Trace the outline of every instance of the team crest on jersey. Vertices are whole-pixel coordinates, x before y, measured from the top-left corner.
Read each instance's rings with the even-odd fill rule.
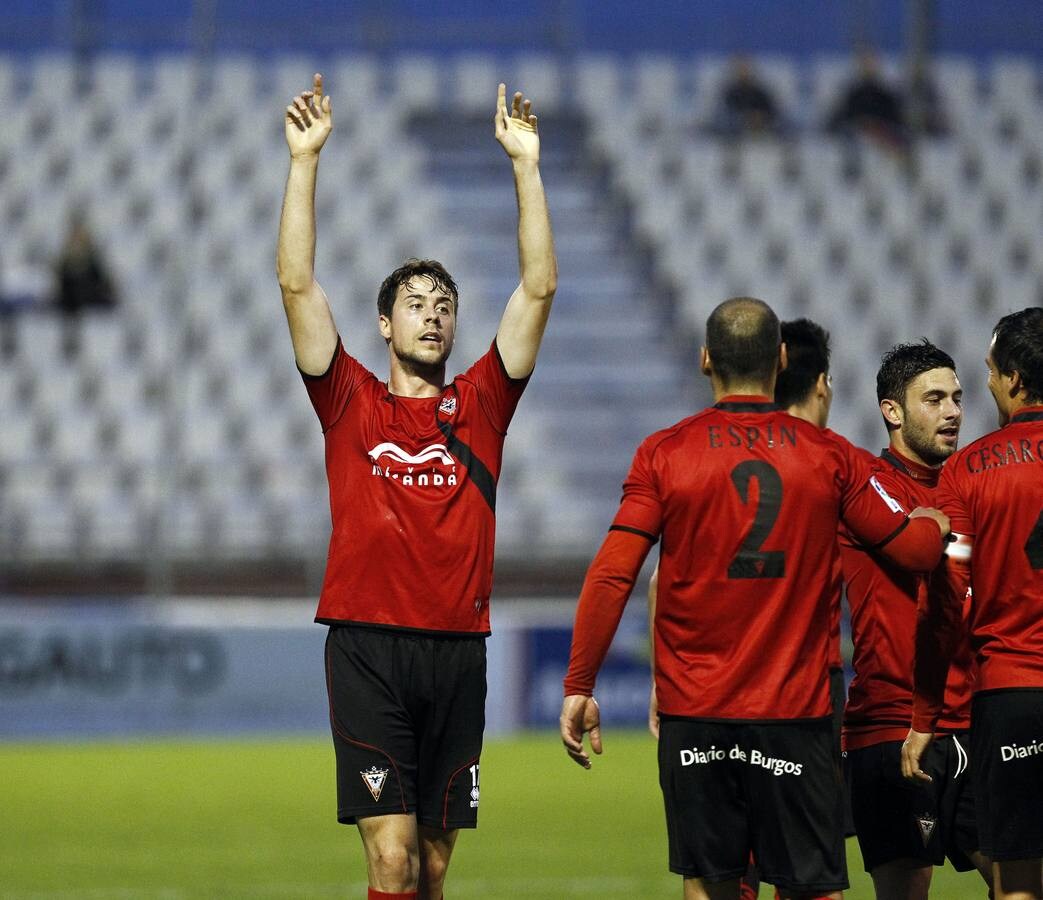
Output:
[[[457,408],[457,400],[455,396],[451,395],[447,395],[442,398],[439,407],[439,411],[447,416],[450,416],[454,414]]]
[[[371,766],[369,769],[360,771],[361,776],[372,796],[374,801],[378,801],[381,795],[386,779],[388,773],[388,769],[379,769],[375,766]]]
[[[936,825],[936,819],[927,812],[915,818],[920,831],[924,846],[927,847]]]

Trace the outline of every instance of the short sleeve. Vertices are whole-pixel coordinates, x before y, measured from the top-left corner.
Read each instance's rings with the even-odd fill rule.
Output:
[[[622,501],[611,527],[617,530],[626,530],[645,535],[654,541],[658,539],[662,527],[663,511],[662,501],[654,468],[654,448],[659,442],[649,438],[639,446],[624,484]]]
[[[460,378],[473,384],[476,390],[483,410],[497,432],[502,435],[506,433],[522,395],[529,381],[529,376],[519,379],[512,378],[508,375],[497,346],[494,340],[487,353],[480,357]]]
[[[367,379],[376,379],[374,375],[344,351],[342,343],[339,338],[329,368],[321,375],[315,376],[301,373],[310,398],[325,433],[339,420],[353,395]]]

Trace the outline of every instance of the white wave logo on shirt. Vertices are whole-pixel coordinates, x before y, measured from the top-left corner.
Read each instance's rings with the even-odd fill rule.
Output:
[[[431,444],[415,454],[408,453],[395,443],[382,442],[367,452],[372,462],[372,475],[396,480],[405,486],[422,487],[451,486],[457,484],[456,461],[449,453],[444,444]],[[451,472],[444,471],[443,466],[451,467]]]

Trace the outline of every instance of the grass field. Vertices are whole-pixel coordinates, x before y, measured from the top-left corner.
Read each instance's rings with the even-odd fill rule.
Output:
[[[355,830],[335,824],[332,750],[325,739],[247,741],[0,745],[0,897],[5,900],[249,898],[365,897],[365,870]],[[488,741],[482,760],[481,828],[461,836],[446,889],[446,898],[680,898],[681,879],[666,872],[665,832],[655,771],[654,743],[645,733],[608,733],[605,753],[588,772],[568,761],[555,735],[546,734]],[[934,895],[949,900],[986,896],[979,878],[937,870]],[[854,841],[849,842],[853,900],[873,897]]]

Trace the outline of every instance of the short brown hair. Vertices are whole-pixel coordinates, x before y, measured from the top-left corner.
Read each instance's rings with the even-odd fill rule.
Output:
[[[458,291],[455,281],[442,264],[435,260],[425,260],[410,258],[384,279],[379,291],[377,301],[378,314],[390,318],[395,298],[399,287],[407,283],[415,277],[423,277],[428,279],[436,289],[442,289],[452,298],[454,308],[458,307]]]

